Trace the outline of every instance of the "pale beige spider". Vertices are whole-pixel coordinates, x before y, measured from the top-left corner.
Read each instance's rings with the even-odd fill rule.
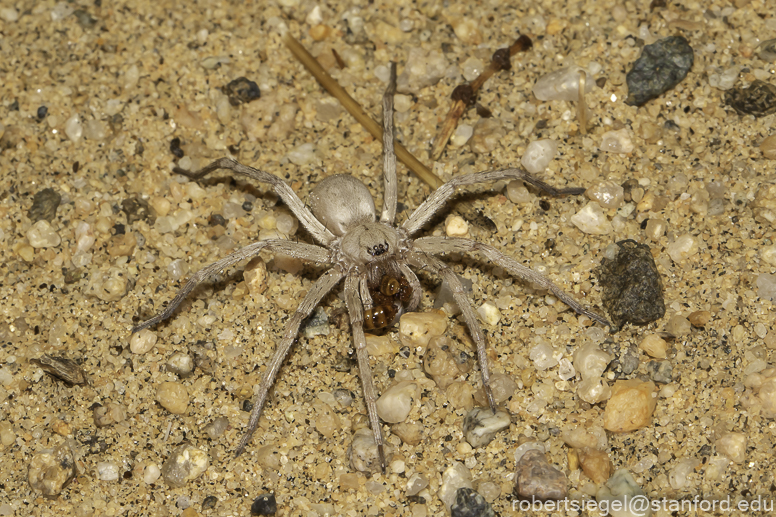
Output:
[[[400,225],[395,225],[397,198],[396,158],[394,150],[393,102],[396,86],[396,66],[392,64],[390,81],[383,98],[384,198],[381,216],[377,222],[374,201],[367,187],[359,180],[349,175],[334,175],[323,180],[310,192],[310,211],[285,182],[273,175],[224,157],[194,173],[176,168],[176,172],[197,180],[217,169],[226,169],[272,185],[278,195],[320,245],[273,239],[253,243],[197,272],[186,283],[163,312],[132,329],[136,332],[156,324],[170,316],[194,288],[222,270],[252,257],[264,250],[282,253],[308,261],[332,266],[314,284],[287,323],[281,340],[264,373],[256,394],[247,429],[236,451],[237,456],[243,451],[256,428],[270,389],[278,372],[298,333],[300,325],[328,292],[344,279],[344,291],[366,406],[377,449],[381,469],[385,470],[383,442],[364,331],[364,310],[373,307],[369,288],[379,283],[382,276],[404,277],[412,289],[412,296],[405,309],[412,311],[419,306],[421,287],[412,267],[439,274],[449,285],[477,347],[483,385],[491,408],[495,411],[496,405],[491,390],[485,338],[459,279],[448,265],[436,256],[448,253],[478,252],[510,273],[549,291],[577,312],[606,325],[611,325],[606,319],[586,309],[548,279],[491,246],[463,238],[429,237],[412,238],[444,205],[455,193],[458,186],[493,182],[504,179],[519,179],[553,195],[580,194],[584,188],[555,189],[521,170],[513,168],[458,176],[438,188]]]

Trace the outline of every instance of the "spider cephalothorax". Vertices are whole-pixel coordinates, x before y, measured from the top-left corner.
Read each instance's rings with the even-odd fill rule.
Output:
[[[582,193],[583,189],[556,189],[531,176],[521,169],[511,168],[457,176],[437,189],[400,225],[395,224],[397,200],[396,157],[394,151],[393,105],[396,81],[395,67],[392,65],[389,85],[383,98],[384,203],[378,220],[373,199],[364,183],[349,175],[334,175],[323,180],[311,192],[308,209],[286,183],[276,176],[241,164],[229,158],[222,158],[194,173],[177,168],[176,172],[197,180],[217,169],[227,169],[269,184],[320,245],[276,239],[269,239],[253,243],[195,273],[162,312],[131,330],[136,332],[168,318],[195,287],[223,269],[250,258],[264,250],[283,253],[300,259],[332,266],[314,284],[290,318],[275,352],[265,370],[256,394],[247,430],[237,449],[237,455],[242,452],[256,428],[270,389],[282,363],[296,338],[300,325],[327,293],[344,279],[344,292],[367,410],[379,458],[379,466],[385,470],[382,433],[376,409],[376,399],[367,352],[364,328],[386,323],[383,317],[404,309],[412,311],[420,304],[421,287],[412,267],[438,274],[448,283],[477,348],[484,390],[492,409],[496,407],[491,390],[485,337],[459,279],[439,255],[477,252],[512,274],[527,280],[552,293],[575,310],[605,325],[610,325],[606,319],[586,309],[548,279],[491,246],[470,239],[437,237],[413,237],[445,204],[459,186],[509,179],[519,179],[554,195]],[[386,277],[397,282],[386,287],[381,285]],[[387,315],[374,310],[387,308]]]

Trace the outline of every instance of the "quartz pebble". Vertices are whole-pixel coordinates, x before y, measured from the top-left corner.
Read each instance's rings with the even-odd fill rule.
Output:
[[[32,489],[50,497],[59,495],[65,487],[77,474],[75,462],[72,450],[66,443],[55,448],[43,450],[33,456],[28,467],[28,481]]]
[[[188,354],[180,351],[175,353],[169,357],[166,363],[167,370],[177,375],[181,378],[185,378],[193,372],[194,368],[194,359]]]
[[[47,220],[41,219],[30,227],[27,231],[26,236],[30,245],[34,248],[46,248],[59,246],[61,239],[58,233],[55,231]]]
[[[130,341],[130,351],[135,354],[146,354],[154,348],[158,338],[156,333],[148,329],[144,329],[131,335]]]
[[[757,276],[755,283],[760,297],[771,301],[776,301],[776,275],[767,273],[763,273]]]
[[[495,513],[490,505],[483,496],[471,488],[463,487],[456,491],[454,501],[451,507],[451,517],[495,517]]]
[[[619,469],[612,476],[595,494],[596,499],[601,508],[605,503],[609,509],[614,509],[616,506],[619,510],[610,512],[613,517],[648,517],[651,513],[648,507],[643,506],[629,505],[628,503],[636,498],[645,496],[645,492],[640,488],[633,477],[627,469]],[[650,500],[646,500],[647,505]]]
[[[448,218],[446,222],[445,229],[446,235],[449,237],[465,237],[468,233],[468,224],[461,216],[455,215]]]
[[[65,123],[64,131],[67,137],[73,142],[77,142],[82,137],[83,133],[83,127],[80,116],[77,114],[73,114]]]
[[[606,381],[601,378],[589,378],[581,381],[577,387],[577,394],[580,399],[590,404],[597,404],[609,399],[611,396],[611,389]]]
[[[113,402],[110,402],[104,405],[96,406],[93,411],[93,418],[94,422],[97,427],[106,427],[125,420],[127,415],[125,406],[121,404]]]
[[[477,314],[478,314],[482,322],[490,326],[494,326],[498,324],[501,318],[501,314],[498,308],[494,303],[490,302],[484,302],[477,310]]]
[[[229,422],[227,418],[223,416],[218,416],[214,420],[203,427],[204,433],[214,440],[220,437],[226,430],[229,424]]]
[[[92,273],[88,283],[83,292],[88,296],[93,296],[105,302],[109,302],[118,301],[126,295],[130,286],[128,279],[126,269],[117,267],[112,267],[105,271],[96,271]]]
[[[534,85],[532,90],[537,99],[544,101],[554,100],[575,101],[579,101],[579,84],[581,72],[586,72],[585,93],[589,93],[593,89],[595,82],[591,71],[576,65],[571,65],[551,72],[539,78]]]
[[[109,462],[98,462],[96,466],[97,474],[98,479],[105,481],[115,481],[119,479],[119,468],[117,464],[107,461]]]
[[[534,363],[535,368],[540,371],[546,370],[553,367],[558,364],[558,360],[555,356],[555,352],[553,348],[549,343],[542,341],[530,349],[529,353],[529,357]]]
[[[735,463],[740,464],[744,462],[746,457],[747,438],[745,434],[737,432],[729,432],[719,437],[715,443],[717,453],[729,459]]]
[[[543,172],[547,167],[556,154],[558,149],[558,141],[550,139],[544,139],[529,143],[521,159],[521,163],[527,171],[533,174],[537,174]]]
[[[640,343],[638,347],[651,357],[659,359],[665,359],[667,356],[667,351],[668,343],[656,334],[648,334]]]
[[[474,127],[472,137],[469,141],[469,146],[472,152],[479,154],[491,153],[501,142],[506,134],[503,124],[496,118],[483,118],[478,121]]]
[[[401,93],[410,94],[418,94],[421,89],[435,84],[444,77],[445,72],[450,64],[442,51],[436,50],[431,50],[427,51],[418,47],[413,47],[409,50],[407,58],[404,62],[406,64],[403,71],[397,78],[397,91]]]
[[[601,181],[586,190],[585,194],[590,200],[598,203],[601,208],[606,209],[616,209],[620,207],[624,200],[624,191],[623,187],[611,181]]]
[[[562,432],[561,437],[565,444],[575,449],[592,448],[600,450],[605,450],[608,446],[608,440],[606,432],[602,427],[592,426],[586,429],[582,427],[577,427],[573,429],[566,429]]]
[[[463,432],[466,439],[472,447],[483,447],[492,441],[498,432],[509,427],[511,420],[509,414],[500,410],[494,413],[492,409],[478,407],[471,410],[464,419],[463,426]]]
[[[612,388],[612,395],[607,404],[604,413],[604,428],[612,432],[629,432],[649,425],[656,406],[656,399],[653,395],[655,391],[655,385],[652,381],[644,382],[635,380],[617,381]]]
[[[286,157],[294,164],[299,166],[303,166],[311,164],[317,161],[315,145],[312,143],[304,143],[297,146],[287,153]]]
[[[423,475],[417,472],[412,474],[408,480],[406,486],[406,495],[410,497],[416,495],[429,486],[429,482],[427,478]]]
[[[400,438],[403,443],[413,446],[417,445],[421,442],[423,427],[420,423],[403,422],[393,425],[391,428],[391,432]]]
[[[533,197],[531,193],[528,190],[523,182],[518,180],[512,180],[507,185],[506,195],[511,202],[516,203],[528,203],[532,201]]]
[[[604,451],[588,447],[577,450],[577,452],[580,464],[583,471],[592,481],[598,485],[602,484],[610,478],[613,470],[613,465],[608,454]]]
[[[665,330],[676,337],[681,337],[689,335],[692,330],[691,324],[687,318],[679,314],[671,316],[666,324]]]
[[[627,154],[633,151],[634,147],[629,130],[625,128],[622,129],[610,131],[603,134],[600,147],[602,151],[620,154]]]
[[[575,368],[581,375],[583,379],[596,379],[601,377],[604,371],[613,358],[613,356],[603,351],[594,343],[589,343],[575,350],[573,358],[573,364]]]
[[[673,261],[677,263],[694,255],[698,252],[698,244],[696,238],[689,234],[684,234],[679,236],[667,246],[666,251]]]
[[[570,219],[573,224],[580,229],[583,233],[597,235],[603,235],[611,233],[613,229],[612,225],[597,202],[590,202],[574,215]]]
[[[377,445],[376,445],[372,431],[363,427],[355,432],[351,445],[348,450],[350,466],[355,470],[361,472],[377,472],[381,468]],[[389,452],[386,449],[386,461]]]
[[[674,490],[681,490],[687,488],[689,485],[689,475],[693,473],[700,464],[699,460],[695,458],[683,458],[677,462],[675,466],[671,470],[669,474],[669,483]]]
[[[405,345],[425,348],[428,344],[431,338],[443,335],[447,327],[447,315],[440,309],[421,313],[413,312],[403,314],[400,319],[399,326],[400,339]]]
[[[143,479],[146,484],[152,484],[156,482],[161,476],[161,470],[157,465],[152,463],[148,465],[144,468],[143,475]]]
[[[459,488],[473,488],[472,483],[472,477],[470,471],[461,462],[453,462],[453,464],[445,470],[442,476],[442,482],[438,492],[438,498],[442,501],[446,508],[450,509],[455,500],[455,495]]]
[[[173,488],[179,488],[185,486],[186,483],[195,479],[207,470],[209,463],[208,455],[203,451],[189,444],[184,444],[175,449],[170,456],[164,463],[161,469],[162,476],[167,485]]]
[[[405,380],[397,383],[386,390],[379,398],[376,402],[378,416],[384,421],[390,423],[396,423],[403,422],[408,416],[413,406],[420,398],[420,389],[417,383]]]
[[[162,382],[157,390],[156,399],[161,405],[171,413],[176,414],[182,414],[186,413],[189,402],[189,395],[186,387],[175,382]]]

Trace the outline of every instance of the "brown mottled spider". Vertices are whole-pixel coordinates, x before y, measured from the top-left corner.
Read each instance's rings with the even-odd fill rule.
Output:
[[[310,211],[286,183],[276,176],[241,164],[229,158],[222,158],[196,172],[175,168],[176,172],[197,180],[218,169],[227,169],[270,184],[319,245],[276,239],[255,242],[197,272],[187,281],[164,311],[131,330],[136,332],[156,324],[170,316],[194,288],[222,270],[256,255],[263,250],[282,253],[304,260],[332,266],[314,284],[287,323],[281,341],[264,373],[255,398],[247,429],[236,451],[237,456],[243,451],[256,428],[264,405],[275,378],[298,333],[300,325],[322,299],[344,278],[345,300],[350,319],[366,406],[382,470],[386,471],[382,434],[376,408],[376,399],[364,334],[364,311],[372,308],[373,302],[369,289],[386,275],[407,280],[412,292],[407,307],[410,312],[419,306],[421,286],[410,266],[439,274],[449,285],[477,347],[483,385],[491,408],[496,406],[491,390],[485,338],[459,279],[448,265],[436,256],[448,253],[477,252],[509,272],[551,292],[577,312],[606,325],[610,325],[606,319],[586,309],[547,278],[500,252],[494,247],[464,238],[413,237],[445,204],[456,192],[457,187],[506,179],[519,179],[553,195],[578,194],[585,190],[576,188],[557,189],[542,182],[520,169],[511,168],[458,176],[439,187],[400,225],[395,225],[397,201],[396,157],[394,151],[393,102],[396,87],[396,70],[392,64],[390,81],[383,98],[384,201],[380,218],[377,222],[374,201],[367,187],[359,180],[349,175],[333,175],[320,182],[310,194]]]

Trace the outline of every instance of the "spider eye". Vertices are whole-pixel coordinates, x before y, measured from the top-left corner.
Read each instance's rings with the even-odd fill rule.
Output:
[[[385,253],[389,250],[389,246],[387,242],[376,245],[370,248],[367,248],[367,252],[372,256],[379,256]]]

